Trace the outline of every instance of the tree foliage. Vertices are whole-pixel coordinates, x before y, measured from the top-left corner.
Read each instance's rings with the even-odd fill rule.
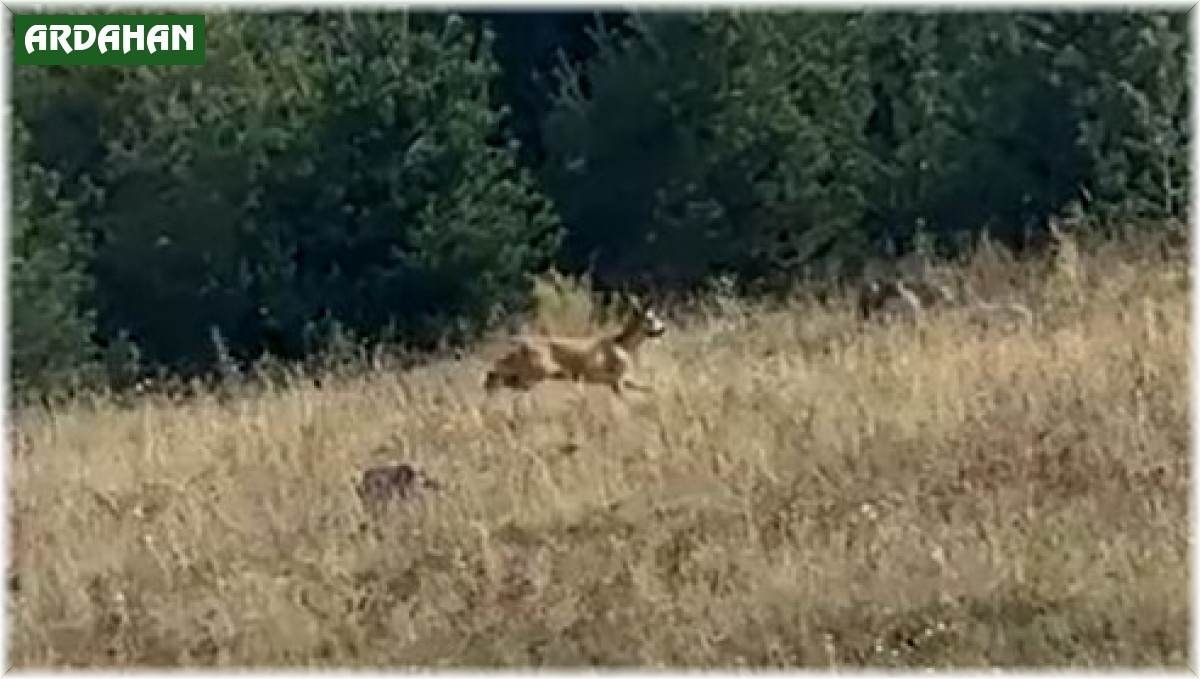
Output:
[[[15,392],[25,395],[51,390],[68,382],[95,357],[91,344],[92,316],[86,306],[85,294],[91,289],[84,268],[86,255],[73,204],[62,196],[60,176],[30,158],[31,135],[19,119],[13,124],[12,207],[9,278],[10,379]]]
[[[1180,218],[1187,208],[1188,160],[1187,16],[1181,12],[730,12],[475,15],[309,11],[213,15],[209,21],[205,67],[85,68],[25,67],[14,70],[13,366],[20,385],[64,374],[102,349],[134,344],[147,365],[204,370],[229,353],[246,360],[262,354],[307,357],[335,337],[429,348],[443,340],[465,341],[530,300],[529,274],[550,268],[591,273],[599,285],[696,288],[715,275],[786,284],[815,274],[853,274],[871,259],[904,251],[926,235],[947,253],[984,230],[1018,247],[1037,244],[1049,217],[1076,204],[1102,220]]]
[[[223,15],[209,22],[209,62],[201,69],[150,67],[119,70],[93,103],[103,149],[81,170],[98,188],[87,220],[95,239],[96,305],[104,334],[129,333],[149,361],[188,369],[213,362],[212,330],[217,329],[234,353],[248,358],[265,351],[296,357],[317,347],[305,345],[315,326],[334,324],[365,338],[391,332],[417,346],[476,333],[499,309],[519,307],[529,286],[525,275],[545,265],[556,246],[557,220],[501,131],[503,111],[492,99],[497,70],[486,35],[475,33],[458,17],[323,12],[285,15]],[[81,68],[66,77],[90,78]]]
[[[1186,31],[1183,13],[808,13],[726,12],[638,16],[633,37],[608,41],[585,69],[564,69],[556,107],[546,118],[546,188],[556,200],[567,227],[566,261],[580,268],[590,263],[616,280],[650,274],[659,285],[692,285],[714,272],[731,271],[753,278],[793,275],[816,261],[835,271],[858,265],[864,258],[905,249],[924,233],[949,249],[983,228],[1020,248],[1071,201],[1090,200],[1097,214],[1159,216],[1181,214],[1187,177]]]

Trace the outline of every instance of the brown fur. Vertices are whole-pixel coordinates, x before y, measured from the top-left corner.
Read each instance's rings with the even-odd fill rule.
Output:
[[[619,395],[626,386],[647,392],[649,388],[629,378],[635,354],[645,340],[662,336],[666,328],[655,313],[634,303],[633,311],[619,329],[591,338],[527,335],[514,338],[510,350],[494,362],[484,379],[484,388],[490,393],[501,387],[524,391],[545,380],[571,380],[607,385]]]
[[[412,497],[422,488],[437,490],[441,485],[407,462],[372,466],[364,470],[356,489],[361,501],[369,507],[377,507],[393,500],[403,501]]]
[[[918,318],[927,310],[936,306],[946,307],[962,306],[972,322],[986,326],[1002,325],[1009,326],[1032,326],[1035,320],[1034,315],[1027,306],[1014,302],[992,302],[975,299],[968,289],[961,303],[957,296],[945,286],[921,281],[906,281],[902,279],[884,281],[870,281],[860,291],[858,301],[860,314],[864,320],[878,316],[893,317],[897,315],[908,318]]]
[[[887,316],[898,313],[910,317],[918,317],[928,308],[953,304],[956,296],[945,286],[921,281],[908,282],[902,279],[883,281],[870,281],[860,291],[858,301],[860,316],[866,320],[880,314]]]

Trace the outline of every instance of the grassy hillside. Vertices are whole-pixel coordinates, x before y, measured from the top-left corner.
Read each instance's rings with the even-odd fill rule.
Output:
[[[951,274],[991,298],[1023,300],[1039,314],[1035,329],[980,328],[950,310],[916,324],[861,324],[844,298],[823,306],[804,299],[766,309],[719,298],[675,321],[665,338],[645,349],[642,377],[656,392],[621,401],[605,390],[550,384],[519,400],[506,393],[486,401],[480,387],[484,354],[415,371],[296,383],[252,396],[171,402],[159,397],[127,409],[101,397],[57,410],[16,414],[23,441],[10,468],[14,571],[9,580],[9,663],[32,665],[431,665],[1010,666],[1182,666],[1188,637],[1188,294],[1186,253],[1105,246],[1081,256],[1020,265],[987,251]],[[393,459],[414,461],[447,487],[377,523],[364,514],[350,485],[364,465]]]

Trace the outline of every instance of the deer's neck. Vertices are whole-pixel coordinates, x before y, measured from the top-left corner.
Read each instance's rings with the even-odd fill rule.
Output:
[[[630,352],[636,351],[645,338],[644,334],[641,331],[640,325],[635,323],[628,323],[612,336],[613,343]]]

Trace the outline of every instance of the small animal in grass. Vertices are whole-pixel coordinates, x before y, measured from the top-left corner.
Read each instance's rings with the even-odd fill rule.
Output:
[[[1018,302],[1005,301],[997,302],[975,301],[967,309],[969,319],[975,324],[985,328],[1029,328],[1035,325],[1035,317],[1032,311],[1026,306]]]
[[[907,282],[901,279],[884,281],[870,281],[860,289],[858,304],[860,316],[865,319],[881,316],[889,317],[899,315],[911,318],[919,317],[925,310],[934,306],[952,304],[955,300],[953,293],[945,286],[922,282]]]
[[[1000,326],[1030,327],[1035,321],[1035,316],[1027,306],[1017,302],[996,302],[977,299],[968,289],[961,301],[948,288],[936,284],[921,282],[908,282],[899,279],[892,281],[872,281],[861,289],[858,302],[860,314],[864,319],[880,316],[888,318],[896,317],[917,318],[934,306],[950,307],[955,306],[964,309],[970,322],[987,327]]]
[[[437,490],[441,488],[441,484],[434,480],[421,470],[408,463],[392,463],[372,466],[364,470],[356,487],[357,494],[364,504],[375,507],[394,501],[405,501],[413,498],[424,489]]]
[[[484,378],[483,388],[490,394],[503,387],[525,392],[545,380],[568,380],[605,385],[621,396],[625,388],[650,392],[649,387],[630,377],[638,350],[646,340],[662,337],[666,331],[666,325],[655,312],[627,296],[625,300],[629,310],[623,324],[617,329],[590,337],[572,337],[545,335],[523,335],[512,338],[510,349],[494,363]]]

